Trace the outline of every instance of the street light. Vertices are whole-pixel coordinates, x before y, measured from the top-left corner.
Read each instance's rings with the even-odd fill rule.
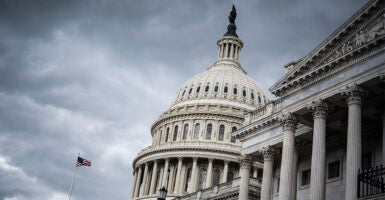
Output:
[[[167,191],[165,188],[166,187],[164,187],[160,189],[159,192],[158,200],[165,200],[166,199]]]

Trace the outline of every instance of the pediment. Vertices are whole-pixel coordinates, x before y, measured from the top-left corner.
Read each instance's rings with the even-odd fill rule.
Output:
[[[385,1],[381,0],[371,0],[345,23],[327,38],[317,47],[306,56],[293,63],[288,72],[276,83],[268,90],[277,96],[284,96],[332,75],[337,72],[365,59],[366,58],[384,50],[385,40]]]

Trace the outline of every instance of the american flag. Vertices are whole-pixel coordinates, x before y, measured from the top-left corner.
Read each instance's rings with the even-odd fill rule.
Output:
[[[84,159],[78,156],[77,163],[76,162],[76,167],[87,166],[91,166],[91,161],[90,161],[86,159]]]

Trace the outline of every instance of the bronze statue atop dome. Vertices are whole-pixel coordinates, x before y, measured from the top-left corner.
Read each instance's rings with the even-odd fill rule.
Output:
[[[229,24],[227,28],[228,29],[224,36],[233,36],[238,38],[238,35],[236,33],[236,29],[235,20],[237,15],[235,6],[233,4],[232,9],[228,18],[229,20]]]

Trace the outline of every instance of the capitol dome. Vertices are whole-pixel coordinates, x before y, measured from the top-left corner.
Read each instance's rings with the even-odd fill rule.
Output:
[[[153,124],[151,128],[152,144],[139,152],[133,162],[134,176],[131,199],[156,199],[158,190],[163,187],[167,188],[169,198],[176,198],[237,179],[239,175],[240,164],[239,160],[241,144],[236,138],[231,137],[231,133],[241,127],[244,121],[244,114],[265,104],[268,100],[264,92],[253,79],[249,77],[239,63],[239,56],[243,43],[236,33],[235,19],[236,13],[234,7],[229,18],[230,22],[227,33],[217,41],[218,53],[217,61],[205,71],[186,81],[178,91],[174,101],[171,105]],[[257,165],[253,171],[257,172]]]

